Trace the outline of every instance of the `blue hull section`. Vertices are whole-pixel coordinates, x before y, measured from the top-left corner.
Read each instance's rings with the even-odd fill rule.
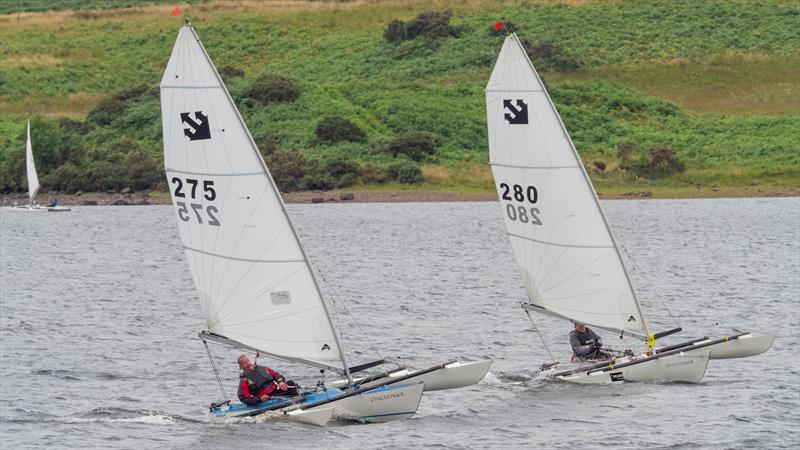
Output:
[[[330,400],[334,400],[339,397],[350,392],[349,390],[344,390],[336,388],[329,388],[323,391],[303,393],[304,397],[302,401],[297,401],[299,397],[280,397],[272,398],[265,402],[250,406],[240,403],[231,403],[230,405],[214,408],[210,411],[211,416],[219,418],[256,416],[270,410],[274,410],[294,405],[311,405],[321,401]],[[390,385],[371,389],[364,393],[378,393],[403,387],[406,385]],[[409,417],[414,414],[414,411],[402,414]]]

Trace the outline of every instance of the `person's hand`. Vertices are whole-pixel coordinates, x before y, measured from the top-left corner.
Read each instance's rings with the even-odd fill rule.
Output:
[[[287,384],[283,381],[280,381],[278,385],[279,390],[285,391],[289,389],[288,388]]]
[[[599,350],[600,349],[602,348],[602,343],[598,342],[596,343],[595,344],[595,349]]]
[[[269,398],[269,396],[267,395],[262,395],[260,398],[261,401],[263,402],[268,400]]]

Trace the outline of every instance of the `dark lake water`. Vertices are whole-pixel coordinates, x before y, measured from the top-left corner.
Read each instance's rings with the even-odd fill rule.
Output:
[[[285,423],[249,421],[210,423],[205,405],[222,397],[198,335],[205,322],[179,241],[172,206],[86,207],[62,214],[0,213],[0,445],[4,448],[46,447],[51,448],[408,448],[431,447],[498,448],[799,448],[800,440],[800,198],[757,199],[606,201],[602,203],[625,254],[648,318],[657,330],[683,326],[684,333],[662,340],[665,344],[703,335],[720,336],[738,330],[779,333],[770,352],[750,359],[711,361],[705,379],[699,384],[625,384],[606,386],[576,386],[533,379],[537,368],[548,356],[519,304],[526,294],[503,227],[500,207],[495,203],[288,205],[310,257],[324,276],[324,289],[334,306],[352,360],[364,362],[377,355],[403,357],[407,364],[422,366],[452,358],[495,360],[490,373],[481,384],[464,389],[426,393],[414,419],[370,426],[333,423],[324,428]],[[551,350],[559,357],[567,358],[569,323],[538,316],[537,323]],[[213,345],[229,395],[234,395],[238,374],[234,351]],[[270,365],[304,382],[314,382],[314,371],[277,362]]]

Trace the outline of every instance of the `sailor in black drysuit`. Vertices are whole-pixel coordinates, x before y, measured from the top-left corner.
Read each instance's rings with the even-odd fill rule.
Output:
[[[610,355],[602,351],[602,339],[593,331],[584,324],[576,322],[569,336],[570,343],[574,353],[573,358],[574,362],[583,362],[589,360],[602,360],[609,359]]]

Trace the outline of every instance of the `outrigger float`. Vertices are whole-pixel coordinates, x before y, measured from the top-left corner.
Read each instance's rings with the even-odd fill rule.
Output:
[[[199,334],[208,351],[208,340],[273,359],[303,365],[328,373],[341,374],[342,380],[301,389],[301,395],[291,399],[274,398],[252,407],[225,400],[209,406],[212,417],[238,417],[261,416],[324,425],[331,417],[365,422],[382,422],[411,417],[417,410],[423,391],[455,388],[478,383],[488,371],[492,361],[463,362],[451,361],[420,370],[397,367],[381,374],[353,378],[355,374],[386,363],[382,360],[350,366],[316,279],[276,185],[228,91],[191,24],[187,23],[179,32],[160,85],[165,169],[184,250],[203,307],[207,329]],[[214,365],[221,389],[222,382]]]
[[[651,332],[596,193],[570,137],[542,81],[516,35],[511,33],[506,39],[486,88],[490,160],[507,232],[518,264],[522,273],[529,300],[521,304],[533,323],[533,314],[542,314],[587,324],[596,329],[647,342],[647,350],[636,356],[629,349],[609,360],[575,364],[551,362],[541,366],[539,375],[552,379],[584,384],[636,381],[697,382],[704,377],[709,359],[741,358],[757,355],[769,350],[775,338],[775,333],[759,335],[742,333],[717,339],[705,337],[661,348],[656,347],[657,339],[682,331],[681,327],[658,333]]]

